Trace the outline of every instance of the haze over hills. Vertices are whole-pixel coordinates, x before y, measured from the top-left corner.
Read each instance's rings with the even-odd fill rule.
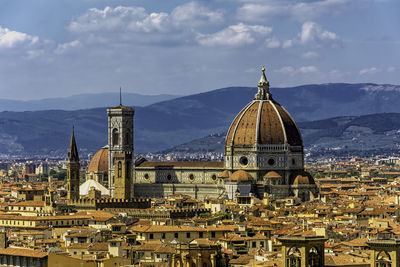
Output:
[[[248,87],[230,87],[164,101],[143,107],[136,107],[135,118],[135,149],[137,153],[153,152],[167,149],[183,143],[215,133],[226,132],[235,115],[249,102],[253,99],[256,89]],[[106,135],[107,119],[105,107],[72,111],[53,110],[49,111],[5,112],[0,112],[0,154],[53,154],[62,155],[66,153],[71,132],[72,125],[75,124],[77,143],[83,153],[96,151],[106,144]],[[323,84],[321,85],[307,85],[296,87],[271,89],[274,99],[281,104],[290,112],[297,122],[326,119],[331,117],[352,116],[386,112],[400,112],[400,86],[367,84]],[[303,134],[307,145],[311,145],[318,141],[308,142],[308,138],[312,140],[317,139],[318,135],[314,128],[310,129],[304,124]],[[367,122],[376,125],[380,121],[379,117],[366,117]],[[124,100],[124,105],[131,105],[130,101]]]
[[[119,104],[119,93],[114,93],[83,94],[81,94],[57,98],[49,98],[37,100],[22,101],[16,100],[0,99],[0,111],[32,111],[56,109],[63,110],[73,110],[95,108],[109,106],[115,106]],[[162,101],[169,100],[180,96],[177,95],[170,95],[166,94],[154,95],[146,95],[131,93],[123,93],[122,95],[124,103],[128,103],[133,106],[145,106]]]

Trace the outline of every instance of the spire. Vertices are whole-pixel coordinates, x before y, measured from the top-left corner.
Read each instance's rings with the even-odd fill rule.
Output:
[[[120,86],[120,106],[122,106],[122,89]]]
[[[255,96],[255,99],[258,100],[271,100],[272,98],[272,96],[269,91],[269,82],[266,77],[265,72],[266,70],[264,66],[262,68],[262,74],[260,79],[258,83],[258,92]]]
[[[74,126],[73,126],[71,139],[70,143],[70,147],[68,153],[68,160],[69,162],[76,161],[74,162],[79,162],[79,157],[78,152],[74,135]]]

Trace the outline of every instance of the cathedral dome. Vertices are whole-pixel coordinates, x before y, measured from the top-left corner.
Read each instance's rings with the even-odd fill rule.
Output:
[[[302,146],[302,140],[300,132],[295,122],[288,112],[279,104],[273,100],[271,95],[269,92],[269,83],[265,76],[265,70],[263,67],[263,72],[260,80],[258,84],[258,92],[253,100],[241,110],[234,120],[227,134],[226,141],[226,146],[242,146],[265,145],[282,145],[287,144],[293,146]]]
[[[108,147],[104,147],[97,151],[90,161],[89,165],[88,166],[88,172],[108,172]]]

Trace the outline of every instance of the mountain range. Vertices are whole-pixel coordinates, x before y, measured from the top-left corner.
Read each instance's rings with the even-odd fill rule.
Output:
[[[26,101],[18,100],[0,99],[0,111],[33,111],[57,109],[64,110],[71,110],[86,109],[110,106],[115,106],[119,104],[120,98],[119,93],[100,93],[96,94],[81,94],[57,98],[49,98],[37,100],[32,100]],[[122,96],[123,102],[133,106],[145,106],[162,101],[168,100],[179,97],[178,95],[170,95],[166,94],[154,95],[146,95],[131,93],[123,93]]]
[[[198,94],[175,98],[144,106],[135,106],[135,149],[136,153],[152,152],[164,150],[214,133],[221,133],[226,132],[236,114],[249,102],[253,99],[257,88],[247,87],[229,87]],[[77,142],[82,153],[94,152],[106,144],[106,136],[107,118],[105,108],[95,108],[69,111],[57,110],[15,112],[6,111],[0,112],[0,154],[7,155],[35,154],[40,155],[65,155],[68,146],[72,125],[75,125]],[[271,91],[274,99],[288,110],[292,115],[299,124],[304,136],[306,146],[311,146],[316,142],[325,138],[321,132],[317,134],[314,128],[307,128],[307,123],[313,121],[318,124],[329,125],[332,121],[325,122],[324,119],[335,117],[353,118],[362,115],[378,113],[400,113],[400,86],[392,85],[362,84],[337,84],[306,85],[287,88],[272,88]],[[376,117],[359,117],[366,120],[368,124],[378,125],[381,114]],[[335,139],[335,130],[330,129],[330,136]],[[128,106],[134,106],[128,101],[124,99],[124,104]],[[394,122],[398,119],[394,114]]]

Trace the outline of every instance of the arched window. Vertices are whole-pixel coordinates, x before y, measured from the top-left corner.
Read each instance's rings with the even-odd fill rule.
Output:
[[[117,128],[114,128],[112,132],[112,144],[115,145],[119,145],[119,133]]]
[[[315,247],[312,247],[309,252],[308,263],[308,265],[306,266],[312,267],[316,267],[320,266],[321,257],[318,251]]]
[[[301,254],[297,247],[293,247],[291,248],[290,248],[287,254],[287,266],[290,267],[300,267],[301,265]]]

